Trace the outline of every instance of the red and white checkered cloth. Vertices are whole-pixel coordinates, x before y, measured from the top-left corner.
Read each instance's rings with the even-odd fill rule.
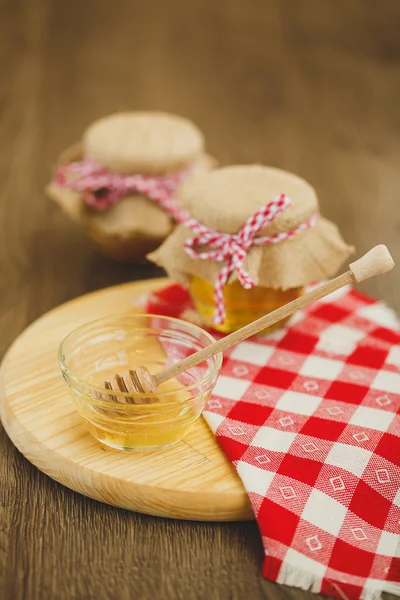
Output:
[[[400,594],[400,327],[395,315],[384,305],[350,288],[346,288],[296,314],[288,327],[271,335],[244,341],[226,353],[220,378],[203,414],[222,448],[233,463],[249,495],[262,536],[265,553],[263,573],[268,579],[343,599],[377,600],[383,591]],[[192,310],[190,298],[181,286],[172,285],[146,298],[146,311],[189,318]]]

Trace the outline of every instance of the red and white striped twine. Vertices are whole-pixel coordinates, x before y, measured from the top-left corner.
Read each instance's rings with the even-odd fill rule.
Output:
[[[86,158],[81,161],[62,165],[58,170],[55,176],[56,183],[62,187],[81,192],[84,200],[91,208],[100,211],[107,209],[116,204],[121,198],[130,193],[139,193],[145,195],[163,208],[175,220],[179,222],[188,218],[188,213],[174,200],[173,196],[177,187],[191,172],[193,168],[159,176],[151,176],[138,174],[132,175],[124,175],[112,172],[100,166],[92,158]]]
[[[56,183],[62,187],[81,192],[85,202],[95,210],[104,210],[116,204],[121,198],[130,193],[141,193],[160,205],[175,221],[183,224],[195,233],[195,237],[185,240],[184,249],[193,259],[211,260],[225,263],[220,272],[214,285],[214,293],[216,309],[213,319],[214,324],[222,324],[226,315],[223,290],[232,273],[236,270],[240,282],[245,289],[253,288],[257,283],[242,267],[251,246],[277,243],[289,239],[314,225],[319,217],[318,213],[310,217],[307,221],[291,231],[279,233],[272,236],[256,237],[257,233],[290,205],[291,201],[286,195],[282,194],[260,209],[248,219],[237,234],[228,234],[216,231],[202,224],[192,217],[173,197],[176,187],[191,173],[192,168],[169,174],[159,176],[135,175],[124,175],[112,172],[100,166],[92,158],[86,158],[81,161],[61,166],[55,176]],[[209,247],[210,250],[198,252],[196,246]]]
[[[194,232],[195,236],[186,240],[184,244],[185,251],[194,259],[209,260],[220,262],[226,261],[217,278],[214,285],[214,295],[216,307],[213,319],[214,324],[220,324],[224,322],[226,315],[225,303],[223,290],[232,273],[236,270],[239,282],[246,289],[252,288],[258,283],[242,267],[250,248],[255,245],[261,245],[272,244],[287,240],[315,225],[319,217],[317,212],[304,223],[292,230],[265,237],[256,237],[257,233],[269,223],[275,219],[279,214],[290,206],[291,200],[284,194],[282,194],[261,208],[247,220],[237,234],[230,234],[219,232],[209,228],[189,215],[181,222]],[[206,251],[198,251],[194,248],[204,246],[211,249]]]

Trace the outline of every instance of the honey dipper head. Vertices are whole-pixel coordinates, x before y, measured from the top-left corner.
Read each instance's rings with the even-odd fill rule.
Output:
[[[152,376],[146,367],[142,366],[134,370],[130,370],[129,373],[134,389],[137,393],[150,393],[154,394],[159,392],[158,386],[154,376]]]
[[[115,374],[109,381],[105,381],[104,386],[108,391],[107,398],[113,401],[124,404],[148,404],[158,402],[158,398],[153,395],[159,393],[158,386],[156,380],[149,372],[146,367],[142,366],[134,370],[130,370],[124,375]],[[147,393],[152,395],[148,397],[142,396]],[[113,394],[112,392],[122,392],[123,394]]]

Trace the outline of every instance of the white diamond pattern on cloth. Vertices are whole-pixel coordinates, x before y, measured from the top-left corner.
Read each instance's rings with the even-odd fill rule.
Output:
[[[279,419],[279,423],[280,423],[282,427],[287,427],[294,424],[295,423],[292,417],[288,416],[287,417],[283,417]]]
[[[215,399],[208,401],[208,407],[214,409],[218,409],[222,408],[222,405],[220,401]]]
[[[265,399],[269,399],[272,398],[272,394],[268,391],[266,390],[263,390],[255,392],[255,397],[261,400]]]
[[[278,363],[279,364],[283,366],[290,366],[294,364],[294,360],[291,358],[283,355],[279,355],[276,359]]]
[[[294,488],[291,486],[282,486],[278,489],[280,490],[282,496],[285,500],[295,498],[296,496],[296,494]]]
[[[239,436],[246,435],[246,431],[243,428],[239,427],[229,427],[228,429],[231,434],[236,437]]]
[[[235,376],[241,378],[247,376],[245,375],[249,375],[249,370],[246,366],[242,365],[238,365],[240,366],[236,366],[233,368],[233,372]]]
[[[304,451],[304,452],[309,453],[314,452],[318,450],[318,447],[312,442],[307,443],[302,445],[301,446]]]
[[[348,374],[349,378],[353,380],[354,381],[361,381],[366,378],[365,374],[360,371],[350,371]]]
[[[387,406],[387,405],[391,404],[391,400],[389,396],[386,394],[384,395],[379,397],[375,399],[375,402],[381,407]]]
[[[341,476],[330,477],[329,481],[334,491],[340,491],[345,489],[345,485]]]
[[[379,484],[383,484],[391,482],[391,481],[388,470],[386,469],[376,469],[375,472],[377,479],[377,480]]]
[[[350,529],[354,537],[357,541],[367,540],[369,538],[361,527],[355,527]]]
[[[332,416],[343,414],[343,411],[338,406],[334,406],[326,409],[327,412]]]
[[[303,385],[304,389],[308,392],[314,392],[319,390],[319,384],[315,381],[307,381],[303,383]]]
[[[305,540],[306,543],[310,551],[313,552],[320,550],[323,547],[317,535],[313,535],[315,536],[311,536]]]
[[[266,455],[257,455],[259,456],[255,456],[255,460],[260,464],[262,465],[267,463],[271,462],[271,459]]]

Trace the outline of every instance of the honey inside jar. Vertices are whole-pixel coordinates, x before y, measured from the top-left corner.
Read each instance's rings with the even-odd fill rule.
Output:
[[[268,288],[257,286],[251,289],[245,289],[237,280],[225,286],[223,291],[225,302],[226,317],[223,323],[219,325],[213,324],[213,317],[216,307],[214,296],[214,286],[209,282],[194,275],[190,284],[190,291],[196,308],[205,324],[223,333],[230,333],[242,327],[268,313],[301,296],[304,292],[304,288],[298,287],[285,290]],[[265,332],[270,332],[285,325],[289,319],[287,318],[269,328]]]

